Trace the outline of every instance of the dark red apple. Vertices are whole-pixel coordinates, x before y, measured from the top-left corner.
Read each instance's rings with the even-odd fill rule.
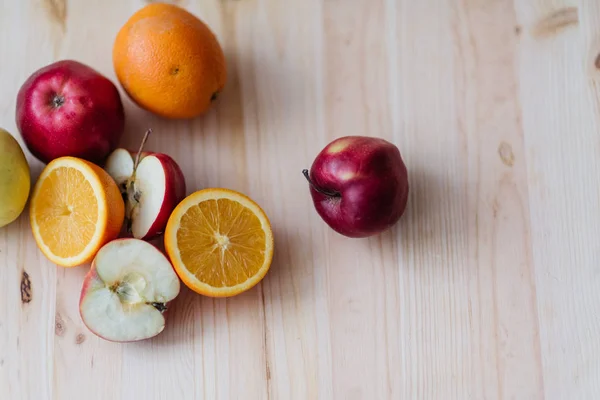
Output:
[[[328,225],[337,232],[348,237],[361,238],[379,234],[392,226],[400,219],[406,207],[409,190],[407,170],[398,148],[390,142],[379,138],[356,136],[341,137],[332,142],[321,151],[314,161],[310,171],[303,171],[310,184],[310,191],[317,212]]]
[[[111,81],[93,69],[77,61],[63,60],[49,65],[33,73],[22,86],[18,94],[16,109],[16,123],[25,143],[32,154],[44,163],[63,156],[72,156],[82,158],[95,163],[100,163],[117,147],[124,130],[124,110],[118,90]]]

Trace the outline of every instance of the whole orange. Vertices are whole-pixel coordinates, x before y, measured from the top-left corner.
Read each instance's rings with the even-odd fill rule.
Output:
[[[113,47],[113,62],[117,77],[126,92],[139,106],[157,114],[169,118],[193,118],[207,111],[225,85],[226,79],[226,63],[223,51],[216,37],[207,25],[195,16],[182,8],[170,4],[154,3],[144,7],[131,16],[118,33]]]

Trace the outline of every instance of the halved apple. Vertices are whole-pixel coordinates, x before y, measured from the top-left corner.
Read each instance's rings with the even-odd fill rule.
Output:
[[[125,342],[147,339],[156,336],[165,329],[165,313],[169,302],[176,298],[180,290],[180,281],[168,259],[154,246],[142,240],[129,238],[115,240],[103,246],[97,254],[84,281],[81,293],[79,306],[82,320],[89,330],[98,336],[110,341]]]
[[[105,165],[105,169],[117,183],[123,195],[126,208],[125,219],[128,231],[135,238],[147,240],[157,236],[164,231],[169,217],[173,210],[186,195],[186,186],[183,174],[177,163],[168,155],[161,153],[143,152],[144,144],[150,131],[148,131],[137,154],[122,148],[117,149],[110,154]]]

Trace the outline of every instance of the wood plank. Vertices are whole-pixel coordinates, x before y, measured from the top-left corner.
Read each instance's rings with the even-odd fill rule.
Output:
[[[600,344],[597,338],[599,305],[599,279],[597,274],[600,248],[595,238],[599,236],[600,204],[600,164],[598,160],[598,124],[597,91],[589,73],[594,67],[591,57],[592,45],[597,40],[598,19],[593,14],[596,2],[580,1],[556,1],[550,5],[542,2],[532,3],[532,8],[520,10],[523,20],[537,23],[580,6],[577,18],[572,18],[570,24],[560,26],[544,36],[528,35],[524,37],[521,53],[522,96],[527,148],[531,211],[533,251],[536,268],[537,291],[546,393],[552,398],[595,398],[599,391],[600,377],[598,361]]]
[[[4,398],[51,398],[53,387],[54,329],[54,316],[56,289],[56,269],[39,253],[31,235],[28,215],[26,211],[16,222],[0,230],[0,285],[2,296],[0,303],[0,396]],[[0,26],[3,33],[0,37],[0,50],[3,60],[0,70],[0,119],[0,125],[12,134],[23,144],[15,125],[15,98],[21,84],[36,67],[52,60],[56,51],[57,26],[48,23],[47,9],[20,2],[2,1],[0,5]],[[41,164],[28,154],[33,183],[41,170]],[[28,293],[21,293],[22,283],[29,287]]]
[[[238,43],[237,49],[245,117],[246,145],[249,152],[247,164],[249,190],[255,193],[269,213],[275,233],[276,251],[272,269],[262,285],[264,306],[267,380],[270,398],[304,399],[309,398],[331,398],[330,311],[328,307],[328,268],[323,225],[315,214],[310,198],[307,184],[300,171],[308,167],[317,148],[323,144],[323,103],[321,86],[323,77],[322,30],[322,5],[320,1],[288,2],[266,0],[258,2],[253,19],[248,7],[239,6]]]

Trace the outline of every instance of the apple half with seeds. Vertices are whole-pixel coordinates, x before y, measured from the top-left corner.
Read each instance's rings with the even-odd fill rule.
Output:
[[[151,338],[162,332],[165,327],[165,313],[168,308],[168,303],[176,298],[180,290],[180,281],[167,257],[151,244],[138,239],[129,238],[115,240],[102,247],[97,254],[84,281],[79,304],[81,318],[91,332],[104,339],[116,342],[129,342]]]
[[[135,238],[149,240],[161,234],[165,229],[169,216],[180,201],[186,196],[186,186],[184,176],[178,164],[168,155],[161,153],[143,152],[143,147],[151,131],[149,129],[144,137],[139,152],[135,154],[123,148],[117,149],[110,154],[105,165],[105,169],[118,185],[123,196],[126,211],[125,220],[127,231]]]

